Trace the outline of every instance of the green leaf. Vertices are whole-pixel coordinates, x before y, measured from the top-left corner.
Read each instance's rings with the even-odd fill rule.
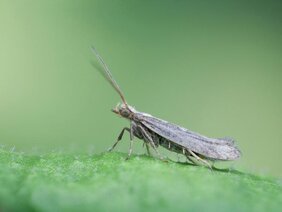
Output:
[[[160,161],[151,157],[134,155],[126,162],[124,153],[106,153],[98,155],[51,153],[39,156],[29,155],[6,151],[0,149],[0,211],[21,211],[25,210],[46,211],[174,211],[280,211],[282,202],[282,186],[279,180],[242,173],[238,171],[212,171],[206,168],[182,163]]]

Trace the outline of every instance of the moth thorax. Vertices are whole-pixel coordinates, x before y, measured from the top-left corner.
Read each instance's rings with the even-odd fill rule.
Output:
[[[119,113],[122,117],[126,118],[130,118],[131,114],[132,116],[132,112],[129,108],[125,107],[122,107],[120,108],[119,109]]]
[[[122,104],[118,104],[112,111],[117,114],[125,118],[131,119],[132,118],[135,111],[134,108],[128,105]]]

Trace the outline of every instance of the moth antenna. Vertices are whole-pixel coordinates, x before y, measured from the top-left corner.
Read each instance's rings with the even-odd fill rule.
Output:
[[[97,51],[95,47],[91,46],[93,47],[91,48],[101,65],[102,65],[103,69],[103,73],[104,73],[106,78],[110,83],[114,89],[115,89],[120,96],[122,100],[122,102],[126,105],[124,106],[128,107],[128,105],[122,92],[117,83],[114,79],[108,67],[102,58]]]

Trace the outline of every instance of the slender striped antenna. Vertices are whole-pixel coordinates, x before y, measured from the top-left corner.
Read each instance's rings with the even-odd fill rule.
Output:
[[[120,96],[122,100],[122,102],[126,105],[124,106],[128,107],[128,105],[122,92],[118,85],[114,79],[108,67],[102,58],[97,51],[96,48],[92,46],[92,50],[96,56],[98,60],[102,66],[103,68],[103,73],[106,75],[104,75],[108,81],[109,81],[112,86],[117,92]]]

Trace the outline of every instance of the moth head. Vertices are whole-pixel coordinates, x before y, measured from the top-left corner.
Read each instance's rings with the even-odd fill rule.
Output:
[[[136,110],[132,107],[128,105],[123,103],[119,103],[113,110],[112,108],[112,112],[113,112],[121,116],[121,117],[128,118],[130,119],[133,114],[135,111]]]

